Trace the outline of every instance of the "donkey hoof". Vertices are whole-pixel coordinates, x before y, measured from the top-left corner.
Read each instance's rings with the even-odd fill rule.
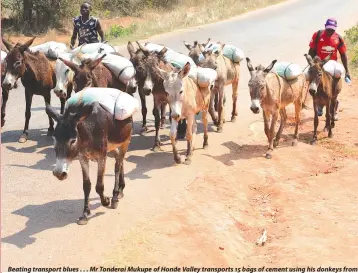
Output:
[[[111,202],[111,208],[113,209],[117,209],[119,201],[117,200],[112,199]]]
[[[333,133],[331,132],[329,132],[328,135],[329,138],[333,138]]]
[[[237,122],[236,121],[236,116],[232,116],[231,121],[233,123]]]
[[[161,150],[160,146],[157,145],[153,147],[153,151],[156,152],[162,151]]]
[[[272,157],[273,156],[269,153],[266,153],[265,159],[266,158],[267,159],[271,159]]]
[[[183,163],[186,165],[190,165],[192,163],[192,159],[190,158],[186,158],[185,162]]]
[[[88,222],[88,218],[86,216],[82,216],[82,218],[81,216],[77,222],[78,225],[86,225]]]
[[[54,130],[55,129],[48,129],[47,136],[53,136]]]
[[[174,159],[177,164],[180,164],[181,163],[181,159],[180,156],[175,156]]]
[[[102,205],[106,207],[110,205],[110,198],[108,197],[106,197],[102,200],[101,201]]]
[[[296,140],[295,138],[292,142],[292,146],[297,146],[298,142],[297,138]]]
[[[203,149],[206,150],[207,150],[209,146],[208,145],[207,143],[203,145]]]
[[[311,140],[310,144],[312,145],[316,145],[316,140]]]
[[[217,132],[220,133],[224,132],[223,131],[223,127],[221,126],[217,128]]]
[[[26,134],[22,134],[19,139],[18,142],[21,143],[25,143],[27,141],[28,137],[28,135]]]
[[[279,142],[279,141],[275,139],[273,142],[273,147],[276,148],[278,146]]]
[[[323,132],[327,132],[328,130],[328,128],[326,127],[324,127]]]
[[[145,134],[148,130],[147,126],[145,126],[141,128],[140,134]]]

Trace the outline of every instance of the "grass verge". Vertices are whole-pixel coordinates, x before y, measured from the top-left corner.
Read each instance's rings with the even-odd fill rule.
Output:
[[[355,26],[345,31],[345,36],[344,38],[347,44],[349,64],[351,72],[353,77],[358,77],[358,25]]]
[[[143,12],[143,16],[139,22],[128,27],[128,31],[124,29],[117,35],[113,35],[111,29],[106,32],[112,43],[119,44],[132,40],[144,39],[154,35],[172,31],[182,28],[195,26],[214,22],[230,18],[255,9],[261,8],[288,0],[215,0],[211,1],[203,0],[198,0],[194,1],[190,0],[183,0],[181,4],[171,11],[150,10]]]

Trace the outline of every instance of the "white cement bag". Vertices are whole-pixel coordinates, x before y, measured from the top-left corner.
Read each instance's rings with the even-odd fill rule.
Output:
[[[226,44],[223,49],[222,54],[229,59],[235,63],[240,62],[245,58],[244,52],[238,48],[234,46]],[[209,42],[206,46],[204,50],[206,51],[208,50],[212,50],[214,51],[220,48],[221,46],[221,44],[217,43],[211,43]]]
[[[159,52],[165,47],[165,46],[152,43],[148,42],[146,43],[145,44],[145,49],[146,47],[149,51],[154,52],[152,51]],[[171,51],[175,51],[170,48],[166,47],[167,48],[167,52]]]
[[[139,110],[139,101],[135,98],[128,94],[124,92],[114,88],[90,87],[82,90],[73,95],[67,100],[66,105],[66,109],[71,105],[77,105],[81,103],[85,104],[90,104],[96,101],[98,102],[109,112],[118,120],[123,120],[132,116],[135,112]]]
[[[116,77],[120,81],[125,84],[127,84],[129,80],[133,78],[136,72],[134,67],[131,61],[124,57],[108,53],[105,56],[102,61],[103,65],[107,67]],[[101,53],[90,53],[86,54],[82,54],[83,59],[89,59],[94,60],[99,58],[104,55]]]
[[[281,77],[287,80],[291,80],[295,79],[302,73],[302,69],[297,64],[286,62],[276,62],[272,70],[274,72],[275,72]]]
[[[6,58],[7,54],[6,52],[1,50],[1,63],[3,63],[5,58]]]
[[[164,59],[175,67],[179,68],[183,68],[188,61],[191,65],[191,67],[197,67],[193,60],[189,56],[173,51],[169,51],[164,55]]]
[[[217,77],[217,72],[214,70],[210,68],[194,67],[192,68],[191,68],[189,73],[188,76],[189,77],[195,81],[201,88],[205,88],[209,86],[214,83]]]
[[[344,66],[340,63],[334,60],[329,60],[323,67],[324,70],[329,73],[332,77],[337,78],[341,78],[342,76],[345,72]]]
[[[54,58],[57,59],[59,54],[66,51],[67,49],[66,45],[63,43],[59,43],[52,41],[42,44],[30,47],[29,48],[30,51],[33,52],[42,52],[48,57]]]
[[[86,53],[103,53],[101,54],[107,53],[111,53],[116,52],[114,48],[110,45],[106,43],[93,43],[89,44],[86,44],[78,47],[72,50],[71,53],[75,55],[76,53],[80,52],[85,54]]]

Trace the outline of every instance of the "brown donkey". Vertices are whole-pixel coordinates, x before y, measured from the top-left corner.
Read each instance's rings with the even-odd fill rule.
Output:
[[[118,80],[108,68],[101,63],[106,54],[105,54],[100,57],[94,60],[86,59],[81,60],[81,66],[69,61],[59,58],[59,59],[74,72],[74,76],[73,80],[74,90],[76,92],[80,91],[87,87],[104,87],[115,88],[126,92],[126,85]],[[82,58],[79,56],[80,59]]]
[[[182,69],[169,72],[156,68],[163,78],[165,90],[168,95],[168,99],[171,110],[171,128],[170,135],[174,156],[175,163],[182,163],[176,147],[176,133],[178,122],[182,119],[187,119],[187,128],[186,132],[187,146],[187,156],[184,164],[190,164],[192,158],[194,147],[193,145],[197,129],[197,125],[195,119],[195,115],[200,112],[202,112],[202,118],[204,126],[204,138],[203,147],[205,150],[208,146],[208,127],[207,114],[209,106],[211,90],[209,89],[212,87],[200,88],[191,78],[187,77],[190,71],[190,63],[188,62]]]
[[[231,121],[234,122],[236,121],[237,111],[237,104],[238,90],[240,74],[240,63],[235,63],[233,62],[222,54],[222,50],[225,45],[221,43],[221,47],[213,52],[212,50],[204,51],[203,45],[197,45],[202,49],[203,53],[204,60],[199,65],[203,67],[211,68],[217,71],[218,76],[212,91],[213,93],[211,97],[209,110],[210,114],[213,118],[214,122],[218,127],[218,132],[222,132],[223,128],[223,124],[225,121],[225,111],[224,107],[225,101],[224,87],[231,84],[232,86],[232,92],[233,107],[231,117]],[[214,101],[217,94],[218,96],[217,108],[218,112],[218,118],[216,121],[214,110]]]
[[[6,70],[4,79],[1,86],[6,90],[11,90],[16,86],[16,82],[20,77],[25,90],[26,107],[25,118],[25,124],[23,132],[19,139],[20,143],[26,142],[28,137],[28,129],[31,116],[31,107],[33,95],[39,95],[43,96],[46,103],[50,104],[51,98],[51,90],[56,86],[56,78],[54,69],[45,55],[41,52],[31,53],[28,49],[34,41],[35,37],[23,44],[18,43],[14,46],[12,45],[3,38],[3,43],[9,51],[9,53],[6,58]],[[54,122],[50,116],[48,116],[49,122],[48,135],[52,135],[54,128]],[[61,98],[61,113],[64,111],[65,99]],[[2,125],[4,124],[5,120],[4,121],[5,111],[2,115]],[[3,100],[3,106],[6,105],[7,95]]]
[[[271,154],[273,150],[278,144],[287,119],[287,116],[285,107],[292,103],[295,105],[295,129],[292,146],[296,146],[298,141],[298,128],[300,121],[301,108],[305,106],[303,105],[306,82],[306,78],[303,73],[293,80],[287,81],[279,76],[277,73],[270,72],[277,60],[275,60],[265,69],[261,64],[254,69],[249,58],[246,58],[247,62],[247,66],[251,76],[248,85],[250,90],[251,102],[251,110],[254,114],[258,114],[260,111],[260,105],[263,110],[264,128],[265,133],[268,139],[269,145],[266,157],[268,159],[272,158]],[[275,137],[275,126],[279,115],[280,115],[280,126]],[[271,127],[269,123],[271,117]]]
[[[313,98],[314,118],[314,128],[313,137],[311,141],[312,145],[316,144],[317,138],[317,128],[319,123],[318,114],[318,106],[326,106],[326,122],[324,130],[328,130],[328,137],[331,138],[333,137],[332,129],[335,127],[334,112],[338,102],[337,101],[338,96],[342,89],[342,79],[340,78],[338,79],[333,77],[327,72],[323,68],[324,64],[330,60],[331,55],[327,56],[326,59],[322,60],[317,56],[313,59],[310,55],[304,54],[310,67],[308,73],[309,91]]]

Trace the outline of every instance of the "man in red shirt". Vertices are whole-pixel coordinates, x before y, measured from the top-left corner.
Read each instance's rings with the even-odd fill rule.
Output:
[[[328,56],[332,53],[331,58],[329,59],[337,61],[337,51],[339,51],[341,57],[342,63],[345,69],[346,73],[345,77],[350,79],[350,76],[348,68],[348,62],[346,52],[346,46],[343,39],[336,31],[337,25],[337,20],[331,18],[326,21],[325,30],[321,30],[314,33],[309,45],[310,48],[308,53],[313,59],[316,55],[322,60]],[[338,106],[338,100],[337,102],[334,119],[338,120],[337,112]],[[323,113],[322,108],[318,110],[318,115],[322,116]]]

